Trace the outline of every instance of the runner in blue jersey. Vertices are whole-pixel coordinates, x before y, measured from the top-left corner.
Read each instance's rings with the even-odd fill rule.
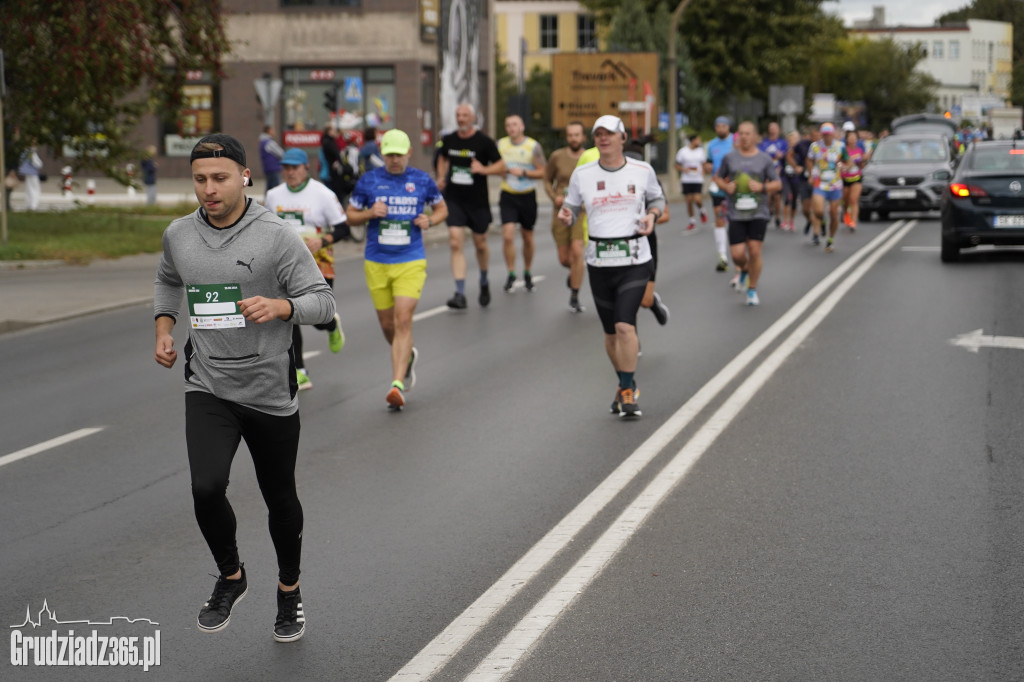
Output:
[[[349,224],[360,225],[368,222],[364,268],[368,285],[383,333],[391,347],[393,380],[385,399],[390,409],[399,410],[405,406],[404,393],[414,387],[417,350],[413,345],[412,320],[426,277],[426,263],[422,232],[445,221],[449,212],[438,188],[428,173],[408,166],[412,145],[406,133],[396,129],[386,132],[381,140],[381,150],[385,163],[384,167],[372,169],[360,177],[352,194],[346,211]]]
[[[764,152],[770,156],[775,164],[776,171],[781,177],[784,173],[784,161],[789,148],[787,140],[781,136],[781,129],[777,122],[771,121],[768,126],[768,133],[758,145],[759,150]],[[769,192],[768,199],[769,207],[777,229],[781,227],[781,191],[777,192]]]
[[[711,181],[709,191],[714,209],[715,217],[714,237],[718,259],[716,267],[717,271],[725,272],[728,268],[728,260],[729,246],[726,222],[727,208],[727,196],[716,183]],[[722,160],[733,148],[733,138],[730,132],[731,121],[726,116],[720,116],[714,121],[715,138],[707,144],[707,160],[705,164],[704,172],[714,177],[718,171]]]

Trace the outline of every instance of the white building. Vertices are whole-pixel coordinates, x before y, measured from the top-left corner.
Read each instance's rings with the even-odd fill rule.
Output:
[[[920,44],[927,50],[927,57],[919,63],[918,69],[933,76],[940,84],[936,92],[938,108],[942,111],[951,111],[955,117],[978,119],[983,113],[982,108],[1007,105],[1011,87],[1013,27],[1011,23],[970,19],[963,23],[940,26],[918,27],[855,27],[850,33],[876,40],[890,38],[896,43],[908,46]],[[877,18],[869,23],[877,25]]]

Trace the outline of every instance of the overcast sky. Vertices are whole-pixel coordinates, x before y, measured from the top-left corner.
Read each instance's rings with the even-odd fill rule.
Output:
[[[872,8],[877,5],[886,7],[886,23],[890,25],[929,26],[942,14],[971,4],[969,0],[840,0],[836,2],[825,2],[823,6],[826,12],[839,15],[849,27],[855,19],[869,19],[872,15]]]

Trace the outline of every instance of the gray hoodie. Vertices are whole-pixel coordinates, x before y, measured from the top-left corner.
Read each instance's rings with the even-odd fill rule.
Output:
[[[186,391],[201,391],[276,416],[288,416],[298,409],[294,358],[292,354],[292,324],[328,323],[336,311],[334,296],[297,231],[265,208],[251,201],[241,219],[233,227],[218,229],[209,225],[198,211],[172,222],[163,234],[163,253],[155,279],[154,315],[178,318],[186,288],[194,291],[206,285],[226,285],[223,290],[237,292],[238,299],[259,296],[289,300],[295,309],[291,319],[257,324],[234,316],[238,327],[206,328],[188,313],[189,338],[184,348]]]

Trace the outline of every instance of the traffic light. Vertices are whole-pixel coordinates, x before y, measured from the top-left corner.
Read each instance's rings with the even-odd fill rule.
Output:
[[[324,105],[326,109],[332,112],[337,111],[338,107],[337,105],[338,93],[337,87],[332,87],[324,93]]]

